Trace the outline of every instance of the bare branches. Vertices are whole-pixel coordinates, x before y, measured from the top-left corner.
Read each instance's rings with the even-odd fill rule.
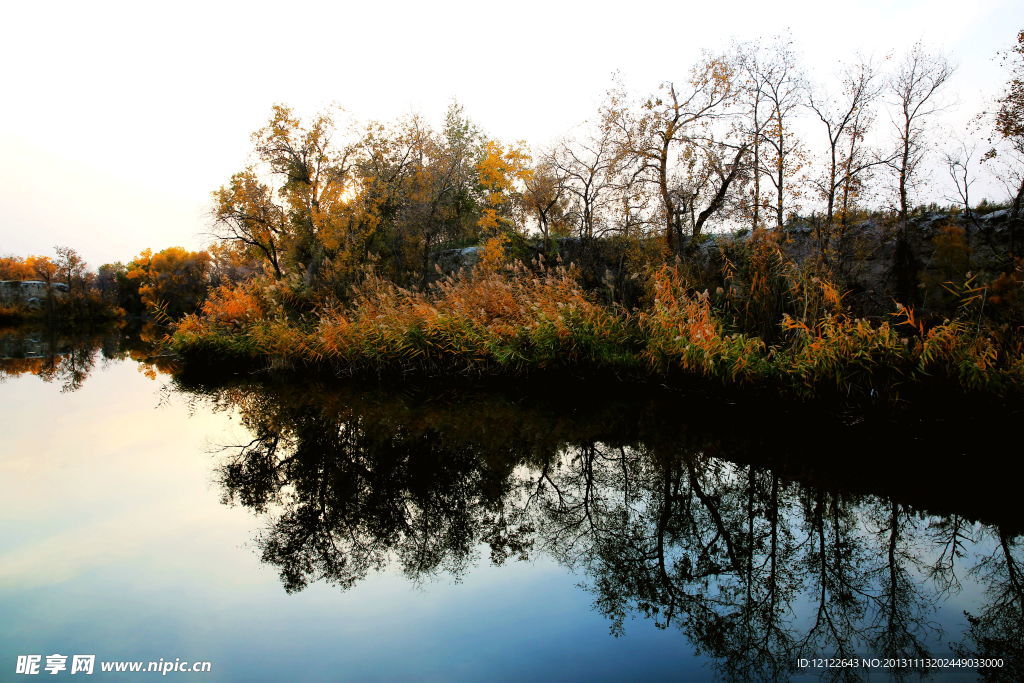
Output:
[[[605,232],[604,214],[612,189],[612,175],[614,162],[611,131],[603,125],[582,141],[561,143],[552,155],[551,162],[562,178],[563,186],[571,204],[570,210],[581,238],[590,239]]]
[[[959,203],[963,206],[965,215],[969,220],[973,217],[970,203],[970,189],[977,179],[972,176],[972,166],[977,160],[978,142],[969,143],[961,138],[956,149],[947,150],[944,155],[945,164],[958,196]]]
[[[678,253],[684,237],[697,238],[709,218],[723,208],[729,187],[739,176],[738,164],[747,150],[743,142],[729,142],[721,127],[736,116],[735,104],[738,92],[735,60],[725,56],[708,56],[692,72],[688,82],[681,86],[669,81],[635,108],[625,105],[621,98],[614,98],[604,113],[604,124],[611,134],[615,153],[613,168],[627,178],[629,187],[650,189],[656,203],[668,250]],[[732,165],[725,158],[726,150],[740,151]]]
[[[925,153],[925,129],[932,116],[945,108],[937,97],[937,93],[953,74],[954,68],[942,54],[928,52],[919,41],[907,53],[887,87],[897,110],[893,120],[898,142],[898,152],[892,164],[898,178],[899,210],[901,225],[904,231],[908,215],[908,196],[916,181],[916,171]]]
[[[844,69],[841,94],[831,95],[809,92],[807,105],[815,114],[825,128],[827,144],[825,169],[813,183],[819,194],[825,201],[825,224],[830,230],[835,221],[837,197],[841,199],[840,213],[844,227],[849,208],[849,199],[860,183],[863,173],[875,166],[890,161],[864,147],[864,140],[874,118],[872,106],[883,90],[875,66],[868,60],[862,58]]]
[[[800,194],[796,176],[804,165],[802,145],[796,134],[795,120],[806,91],[805,79],[790,41],[777,37],[768,43],[741,43],[737,48],[744,118],[742,124],[752,152],[751,171],[753,186],[749,210],[752,226],[756,229],[762,227],[762,212],[769,212],[774,219],[774,227],[781,231],[787,212],[793,209],[792,203]],[[774,198],[768,202],[768,194],[773,194]]]

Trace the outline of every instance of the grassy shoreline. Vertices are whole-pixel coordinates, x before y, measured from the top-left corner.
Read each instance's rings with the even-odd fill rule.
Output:
[[[856,318],[844,311],[839,297],[823,282],[822,305],[802,320],[783,315],[779,339],[771,341],[729,329],[707,292],[691,291],[673,269],[665,268],[652,275],[652,304],[638,311],[595,303],[565,270],[534,274],[482,271],[447,279],[427,292],[402,289],[386,281],[370,278],[348,305],[327,307],[301,317],[292,316],[256,286],[218,290],[199,313],[182,319],[167,340],[168,348],[190,362],[242,361],[270,368],[304,367],[336,374],[407,376],[524,376],[557,372],[583,377],[596,376],[679,385],[693,380],[727,388],[760,388],[802,398],[821,396],[895,398],[914,387],[940,388],[990,396],[1019,396],[1024,385],[1024,350],[1016,337],[1005,338],[961,320],[948,320],[927,329],[915,320],[913,311],[900,307],[891,321]]]

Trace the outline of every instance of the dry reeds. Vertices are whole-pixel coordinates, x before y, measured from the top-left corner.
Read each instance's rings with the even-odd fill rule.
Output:
[[[406,289],[368,273],[347,304],[324,305],[315,316],[290,317],[274,293],[253,283],[215,290],[199,314],[181,320],[170,345],[183,354],[217,354],[271,359],[271,365],[324,364],[345,371],[370,370],[426,373],[521,374],[554,368],[585,372],[603,368],[634,376],[694,375],[726,384],[762,384],[809,396],[828,390],[842,394],[894,395],[904,383],[944,381],[971,391],[1002,392],[1019,388],[1024,382],[1024,343],[1008,343],[990,329],[955,318],[927,328],[907,307],[899,306],[893,320],[876,321],[855,317],[846,309],[839,289],[830,279],[796,271],[783,275],[770,247],[752,274],[769,272],[785,282],[788,299],[772,343],[735,327],[736,300],[716,303],[708,292],[689,285],[678,266],[657,268],[649,277],[650,304],[634,311],[598,304],[581,287],[573,269],[485,263],[472,271],[447,277],[425,290]]]

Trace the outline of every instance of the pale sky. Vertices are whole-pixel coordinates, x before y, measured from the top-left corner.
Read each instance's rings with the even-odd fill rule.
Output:
[[[594,114],[617,69],[632,89],[649,92],[661,81],[683,78],[701,48],[724,50],[730,41],[789,33],[809,70],[820,80],[857,51],[879,57],[898,56],[919,39],[949,54],[958,67],[947,93],[960,102],[945,124],[955,127],[981,109],[1007,78],[994,59],[996,51],[1010,47],[1024,24],[1024,3],[1011,0],[832,3],[747,1],[697,5],[681,2],[526,2],[511,3],[447,2],[414,3],[188,2],[167,3],[5,2],[0,35],[3,104],[0,108],[0,254],[51,253],[55,244],[73,246],[95,267],[107,261],[129,260],[143,249],[179,245],[195,249],[207,244],[209,195],[247,162],[250,133],[264,123],[273,103],[285,103],[308,115],[336,102],[360,119],[389,119],[415,111],[438,123],[452,98],[492,137],[544,146]]]

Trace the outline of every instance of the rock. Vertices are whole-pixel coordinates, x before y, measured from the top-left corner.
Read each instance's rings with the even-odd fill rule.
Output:
[[[481,247],[477,246],[472,246],[463,248],[443,250],[431,254],[431,261],[445,274],[452,274],[466,268],[470,268],[478,262],[480,258]]]
[[[979,216],[977,220],[988,221],[1004,220],[1010,216],[1010,209],[1003,209],[995,211]]]
[[[54,283],[48,288],[45,282],[37,280],[7,280],[0,282],[0,304],[19,306],[26,306],[30,308],[39,308],[51,293],[58,298],[65,296],[69,290],[65,283]]]

